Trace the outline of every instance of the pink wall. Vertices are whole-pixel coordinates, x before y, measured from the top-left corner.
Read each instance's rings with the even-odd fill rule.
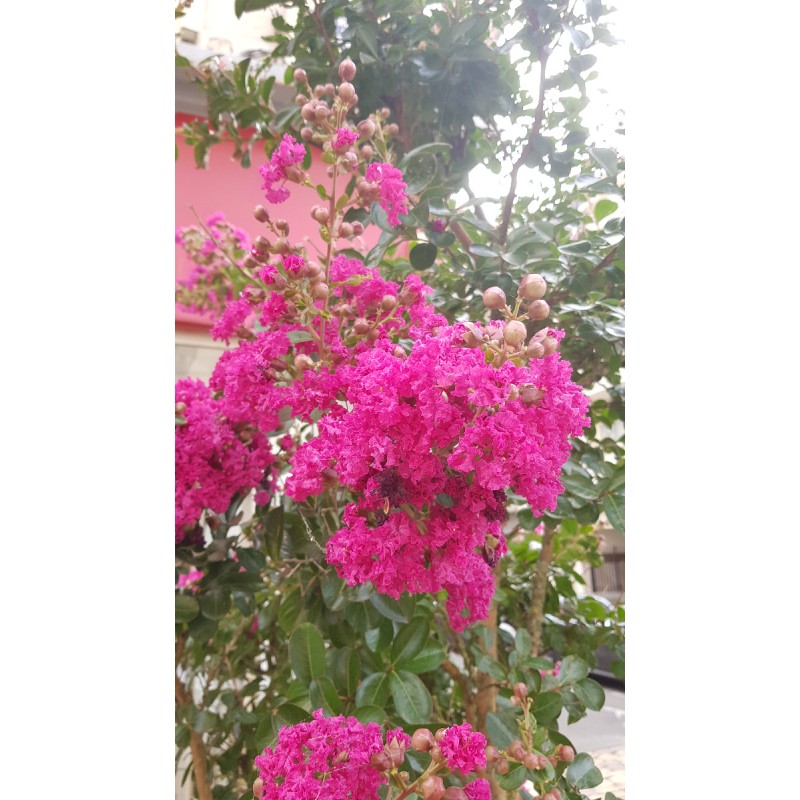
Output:
[[[262,226],[252,216],[253,208],[259,204],[267,205],[260,187],[262,180],[256,168],[267,160],[262,148],[255,150],[252,167],[245,169],[232,159],[233,143],[222,143],[212,148],[207,169],[195,168],[193,151],[180,135],[176,135],[178,150],[175,185],[175,227],[195,225],[197,221],[190,207],[194,208],[203,220],[215,212],[222,212],[230,222],[244,229],[255,239]],[[310,208],[318,199],[313,191],[305,187],[293,186],[290,199],[269,209],[290,223],[290,241],[294,243],[310,236],[313,243],[321,246],[316,224],[309,217]],[[193,265],[180,246],[176,244],[176,278],[188,276]],[[210,323],[198,316],[176,310],[176,323],[209,327]],[[309,170],[313,181],[327,186],[329,179],[325,173],[326,166],[317,160]],[[367,250],[377,241],[381,231],[374,226],[362,237]],[[175,114],[176,129],[194,117],[184,114]],[[341,247],[348,246],[343,239]]]

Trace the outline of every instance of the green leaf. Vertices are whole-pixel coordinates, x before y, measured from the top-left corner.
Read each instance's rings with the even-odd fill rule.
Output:
[[[289,339],[292,344],[296,344],[302,342],[314,340],[312,334],[308,331],[296,330],[288,331],[287,335]]]
[[[261,10],[265,9],[273,5],[277,5],[284,0],[236,0],[234,10],[237,18],[239,18],[245,13]]]
[[[610,523],[614,529],[623,534],[625,533],[625,522],[624,497],[608,495],[603,500],[603,508]]]
[[[517,789],[524,783],[527,777],[527,768],[523,765],[518,765],[512,769],[505,775],[497,777],[497,781],[501,788],[510,791]]]
[[[595,766],[592,757],[586,753],[579,753],[574,760],[569,766],[566,772],[566,777],[570,784],[574,785],[577,789],[586,788],[591,788],[602,783],[603,778],[601,773]]]
[[[517,712],[511,709],[506,709],[499,712],[488,712],[486,719],[486,733],[492,744],[501,749],[509,745],[519,734],[517,720]]]
[[[578,474],[573,475],[565,475],[561,476],[561,482],[568,491],[574,495],[582,499],[593,500],[597,498],[598,490],[589,478]]]
[[[559,693],[551,691],[539,693],[536,697],[533,709],[533,716],[541,723],[545,723],[550,722],[558,718],[563,706],[563,702]]]
[[[342,704],[335,687],[332,681],[327,676],[322,676],[316,678],[309,683],[309,694],[311,702],[313,708],[322,708],[327,716],[334,716],[340,714],[342,709]]]
[[[222,589],[212,589],[203,595],[200,601],[200,611],[206,618],[214,620],[222,619],[228,612],[231,606],[230,594]]]
[[[355,710],[354,715],[360,722],[366,724],[372,722],[382,725],[386,719],[386,713],[382,708],[372,705],[366,705],[360,707]]]
[[[420,653],[408,662],[403,665],[406,670],[415,673],[423,673],[431,671],[438,668],[444,661],[446,657],[446,652],[438,644],[430,643],[424,647]]]
[[[515,638],[515,650],[519,655],[524,657],[530,655],[532,648],[532,641],[530,635],[527,630],[523,628],[519,628],[516,633]]]
[[[188,58],[185,57],[176,53],[175,58],[175,68],[191,67],[191,63]]]
[[[580,658],[571,655],[564,658],[561,664],[558,679],[558,683],[561,687],[566,684],[573,683],[584,678],[588,675],[589,669],[588,664]]]
[[[378,627],[366,631],[364,635],[364,639],[367,646],[370,651],[375,653],[386,648],[391,641],[393,634],[393,627],[390,619],[384,618],[381,622]]]
[[[370,675],[360,684],[356,692],[355,698],[357,707],[368,706],[376,706],[383,707],[389,698],[390,690],[389,672],[378,672]]]
[[[249,572],[258,573],[266,567],[266,558],[260,551],[253,548],[240,547],[236,551],[239,561],[244,568]]]
[[[370,601],[375,608],[385,617],[393,621],[405,623],[408,622],[408,618],[398,601],[383,595],[376,594],[371,597]]]
[[[194,618],[189,624],[188,628],[190,636],[197,642],[206,642],[213,637],[216,632],[219,625],[218,621],[207,618],[201,615]]]
[[[430,231],[429,236],[432,243],[441,248],[446,248],[451,246],[456,240],[455,235],[449,231]]]
[[[316,626],[309,623],[303,623],[295,630],[289,641],[289,659],[294,672],[301,681],[308,683],[313,678],[322,677],[325,673],[325,649],[323,639]]]
[[[392,645],[390,659],[395,668],[405,668],[410,661],[421,652],[430,635],[430,627],[428,621],[421,617],[416,617],[400,630]]]
[[[413,724],[420,724],[430,721],[432,709],[432,699],[428,690],[416,674],[403,670],[396,672],[389,673],[392,699],[399,716],[406,722]]]
[[[175,598],[175,622],[188,622],[196,617],[200,609],[197,600],[192,596],[180,593],[176,593]]]
[[[472,254],[480,257],[493,258],[499,257],[499,253],[483,245],[477,244],[471,244],[468,251]]]
[[[336,654],[334,674],[337,685],[347,697],[354,697],[357,690],[361,671],[361,664],[359,654],[354,650],[349,648],[345,648]]]
[[[603,687],[596,681],[587,677],[575,683],[573,689],[577,698],[588,708],[595,711],[601,710],[605,702],[605,695]]]
[[[589,148],[589,153],[596,162],[605,170],[609,177],[614,177],[617,173],[617,168],[618,162],[616,153],[613,149],[607,148]]]
[[[423,270],[433,265],[437,255],[437,246],[431,243],[424,242],[418,244],[410,250],[409,259],[411,264],[415,270]]]
[[[594,214],[595,218],[598,222],[616,211],[618,207],[617,203],[607,198],[604,198],[597,202],[594,208]]]
[[[284,632],[288,633],[293,630],[300,614],[302,603],[302,599],[299,587],[296,587],[281,599],[278,614],[278,624]]]
[[[436,495],[436,503],[446,508],[452,508],[455,504],[455,500],[449,495],[445,493],[441,493]]]

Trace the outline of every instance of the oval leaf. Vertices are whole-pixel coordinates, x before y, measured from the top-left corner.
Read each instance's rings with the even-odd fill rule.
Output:
[[[558,684],[563,685],[581,680],[587,677],[589,670],[588,664],[575,656],[567,656],[562,660],[558,678]]]
[[[430,635],[430,627],[428,621],[421,617],[416,617],[407,625],[400,630],[392,645],[390,660],[396,668],[403,668],[421,652]]]
[[[355,700],[358,708],[365,706],[376,706],[381,707],[385,705],[390,693],[390,688],[389,673],[383,672],[378,672],[370,675],[360,684],[356,692]]]
[[[342,712],[342,704],[335,687],[331,680],[324,675],[311,681],[309,685],[309,692],[312,708],[322,708],[326,715],[330,716],[334,716]]]
[[[434,263],[437,253],[437,248],[435,244],[424,242],[417,245],[410,250],[409,259],[413,267],[417,270],[423,270],[429,267]]]
[[[429,722],[432,710],[432,699],[428,690],[419,678],[414,674],[403,670],[390,673],[390,684],[392,697],[396,709],[401,718],[406,722],[414,724]]]
[[[175,622],[188,622],[195,618],[199,612],[199,605],[196,599],[190,595],[182,594],[175,594]]]
[[[289,657],[290,663],[295,673],[300,680],[308,683],[314,678],[322,677],[325,673],[325,649],[323,640],[317,628],[310,623],[302,623],[292,635],[289,641]]]

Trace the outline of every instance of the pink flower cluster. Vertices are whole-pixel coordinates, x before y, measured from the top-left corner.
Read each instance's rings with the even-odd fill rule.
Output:
[[[336,132],[336,136],[333,142],[333,149],[337,151],[343,151],[347,149],[359,139],[359,132],[344,128],[339,128]]]
[[[263,490],[269,487],[271,477],[267,470],[274,459],[267,438],[229,408],[225,400],[214,399],[210,390],[202,381],[187,378],[176,383],[176,411],[179,407],[184,421],[176,426],[175,477],[175,509],[176,543],[180,543],[188,531],[196,525],[205,508],[220,514],[226,510],[235,493],[258,487]]]
[[[180,575],[176,584],[177,589],[189,588],[193,591],[197,591],[197,587],[196,584],[204,577],[204,571],[193,569],[188,572]]]
[[[286,180],[299,178],[301,172],[296,165],[304,160],[306,153],[304,146],[296,141],[291,135],[285,134],[281,142],[272,154],[269,162],[261,166],[258,171],[264,180],[261,188],[265,191],[265,196],[268,202],[275,204],[283,203],[291,195],[285,185]]]
[[[292,459],[293,472],[286,484],[286,493],[299,503],[329,487],[332,474],[355,498],[343,511],[343,527],[328,541],[327,558],[350,585],[371,581],[379,592],[397,598],[403,592],[434,593],[444,589],[448,592],[447,612],[456,631],[486,616],[494,588],[492,569],[507,548],[500,528],[505,516],[505,488],[525,496],[536,515],[555,508],[556,498],[564,488],[557,477],[570,452],[569,436],[579,435],[587,424],[587,399],[570,379],[571,367],[556,354],[518,367],[509,361],[498,368],[486,363],[482,350],[463,347],[464,326],[458,324],[418,330],[410,353],[379,344],[356,355],[355,363],[338,368],[342,403],[335,404],[319,422],[319,435],[301,446]],[[518,387],[532,384],[544,393],[539,403],[524,403]]]
[[[473,730],[469,722],[448,728],[438,744],[449,766],[462,772],[467,773],[486,766],[485,750],[487,743],[485,736],[481,733]]]
[[[366,170],[365,177],[368,182],[377,182],[380,190],[380,204],[386,213],[390,224],[397,227],[400,223],[398,214],[407,214],[406,195],[407,185],[404,180],[402,172],[390,163],[370,163]]]
[[[375,723],[363,724],[353,717],[324,717],[321,710],[316,710],[311,721],[281,728],[276,745],[272,748],[266,748],[254,761],[264,788],[263,800],[341,800],[345,798],[357,798],[361,800],[378,800],[378,787],[387,780],[370,762],[372,755],[381,752],[384,746],[379,726]]]

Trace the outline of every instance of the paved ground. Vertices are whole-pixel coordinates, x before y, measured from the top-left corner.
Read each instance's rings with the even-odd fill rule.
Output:
[[[601,785],[585,792],[591,798],[604,798],[606,792],[611,792],[617,797],[624,800],[625,792],[625,692],[606,688],[606,703],[600,712],[589,712],[586,718],[568,727],[565,714],[560,721],[560,728],[573,742],[579,750],[588,752],[594,759],[597,766],[603,774],[604,780]]]

